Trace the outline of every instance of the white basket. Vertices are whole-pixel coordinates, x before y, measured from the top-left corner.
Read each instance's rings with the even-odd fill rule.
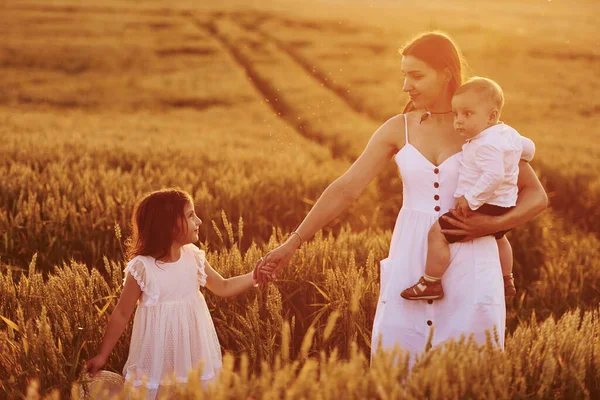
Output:
[[[109,399],[120,394],[124,388],[124,383],[125,381],[123,376],[119,374],[104,370],[100,370],[95,377],[86,376],[86,380],[78,382],[79,388],[79,399]]]

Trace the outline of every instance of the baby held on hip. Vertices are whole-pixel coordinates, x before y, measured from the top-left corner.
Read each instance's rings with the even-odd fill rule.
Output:
[[[457,188],[455,192],[456,203],[455,208],[459,218],[465,218],[475,212],[493,216],[503,215],[515,207],[518,193],[517,182],[519,172],[519,161],[523,159],[529,161],[534,157],[535,145],[530,139],[523,137],[511,127],[499,121],[500,112],[504,102],[501,88],[494,82],[485,78],[474,78],[466,83],[457,90],[452,100],[455,132],[465,139],[461,158]],[[428,249],[424,275],[418,282],[401,293],[403,298],[411,300],[428,300],[439,299],[443,297],[442,277],[448,266],[450,257],[449,244],[463,240],[467,236],[442,233],[441,229],[450,230],[457,228],[444,217],[456,221],[457,217],[449,211],[432,226],[428,238]],[[505,285],[505,295],[512,298],[516,293],[512,271],[512,250],[505,236],[506,230],[493,233],[497,240]]]

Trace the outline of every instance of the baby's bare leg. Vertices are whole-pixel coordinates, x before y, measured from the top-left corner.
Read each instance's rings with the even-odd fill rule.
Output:
[[[513,258],[512,249],[510,244],[507,238],[504,236],[497,240],[498,248],[504,283],[504,288],[505,296],[508,298],[516,296],[516,289],[512,272],[513,266]]]
[[[447,269],[449,264],[450,256],[449,244],[442,232],[438,220],[430,229],[428,236],[428,247],[426,264],[425,269],[425,274],[431,277],[441,278]]]
[[[501,266],[503,275],[507,275],[512,273],[513,267],[513,256],[512,249],[510,243],[506,237],[506,236],[501,237],[503,238],[497,240],[498,247]]]

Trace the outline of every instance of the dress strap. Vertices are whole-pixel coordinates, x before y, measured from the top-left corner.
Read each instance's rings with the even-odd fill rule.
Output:
[[[409,144],[408,134],[408,130],[407,115],[405,114],[404,113],[405,130],[405,144]]]

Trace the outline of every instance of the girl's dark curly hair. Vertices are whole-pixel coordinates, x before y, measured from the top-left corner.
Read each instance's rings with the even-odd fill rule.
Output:
[[[161,260],[169,254],[173,241],[182,234],[187,234],[187,232],[181,232],[181,227],[187,228],[185,221],[184,208],[187,203],[193,203],[191,196],[186,192],[176,188],[169,188],[156,191],[145,195],[135,206],[132,218],[132,235],[125,241],[127,258],[130,260],[138,255],[147,255]]]

